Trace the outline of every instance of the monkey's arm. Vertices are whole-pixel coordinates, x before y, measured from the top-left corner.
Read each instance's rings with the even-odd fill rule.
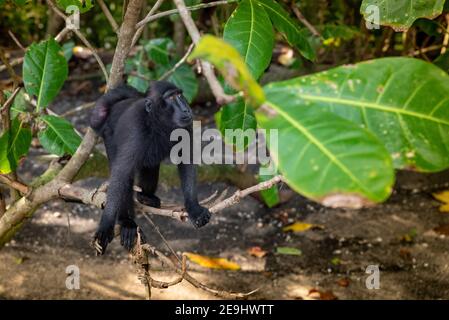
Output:
[[[210,218],[210,213],[208,209],[201,206],[198,202],[197,196],[196,177],[196,168],[194,164],[185,164],[181,163],[178,166],[181,183],[182,188],[185,201],[185,206],[189,216],[189,218],[193,225],[198,228],[203,226],[209,222]]]

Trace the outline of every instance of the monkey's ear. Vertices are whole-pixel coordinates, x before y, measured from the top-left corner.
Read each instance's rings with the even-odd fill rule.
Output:
[[[151,111],[152,105],[153,104],[152,99],[147,97],[146,99],[145,97],[145,109],[148,114]]]

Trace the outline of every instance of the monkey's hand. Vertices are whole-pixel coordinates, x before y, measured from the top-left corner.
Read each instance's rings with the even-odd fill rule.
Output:
[[[137,193],[136,197],[138,201],[144,205],[156,208],[160,208],[161,204],[160,200],[157,196],[153,195],[146,195],[141,192],[137,192]]]
[[[94,239],[101,247],[100,255],[101,254],[102,256],[105,252],[108,244],[113,240],[114,236],[114,228],[115,222],[112,220],[102,217],[98,228],[95,234]]]
[[[119,224],[121,228],[120,229],[121,245],[127,249],[129,251],[131,251],[134,245],[137,235],[137,224],[131,218],[128,218],[124,219],[119,219],[118,224]]]
[[[205,225],[209,222],[211,215],[211,214],[208,209],[198,204],[195,205],[187,206],[186,207],[188,213],[189,219],[193,225],[197,228],[199,228]]]

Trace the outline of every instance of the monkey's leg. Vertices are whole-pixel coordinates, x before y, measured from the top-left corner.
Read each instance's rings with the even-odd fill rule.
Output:
[[[160,200],[155,194],[157,188],[159,176],[159,172],[160,166],[158,165],[154,167],[143,167],[138,173],[138,184],[141,188],[143,192],[138,192],[136,197],[139,202],[145,205],[157,208],[160,208]]]
[[[211,214],[207,208],[203,207],[198,203],[196,185],[196,170],[195,165],[191,164],[179,164],[178,167],[180,176],[181,184],[185,201],[185,206],[189,216],[189,220],[191,221],[194,226],[198,228],[203,226],[209,222]]]

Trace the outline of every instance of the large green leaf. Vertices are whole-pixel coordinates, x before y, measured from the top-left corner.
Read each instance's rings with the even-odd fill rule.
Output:
[[[273,131],[267,130],[270,154],[287,183],[296,191],[310,198],[329,206],[360,207],[369,203],[383,201],[389,196],[394,179],[394,174],[391,158],[383,145],[368,131],[352,123],[333,114],[324,112],[317,114],[292,101],[284,99],[283,101],[267,101],[266,107],[256,112],[258,122],[263,128],[276,130],[277,139],[271,138]],[[268,115],[264,114],[265,109],[269,108]],[[268,89],[266,97],[271,97]],[[277,142],[277,146],[273,145],[273,141]]]
[[[398,31],[407,30],[413,23],[416,19],[425,17],[431,19],[441,14],[444,6],[445,0],[363,0],[361,7],[361,13],[365,16],[371,16],[372,13],[367,8],[372,5],[379,7],[380,20],[380,24],[390,26]]]
[[[172,51],[174,47],[174,44],[172,40],[168,38],[157,38],[149,41],[143,46],[148,54],[149,58],[157,64],[161,65],[166,66],[170,63],[170,51]]]
[[[203,59],[213,63],[221,73],[222,73],[226,80],[234,89],[243,91],[244,94],[250,103],[254,106],[258,106],[263,103],[265,99],[264,94],[262,89],[252,76],[238,51],[228,43],[220,39],[210,35],[204,35],[189,57],[189,62],[196,58]]]
[[[300,31],[300,29],[295,20],[291,18],[289,13],[278,3],[274,0],[257,0],[264,8],[268,15],[272,21],[276,29],[283,34],[289,43],[297,48],[304,57],[310,60],[315,60],[315,52],[308,40]]]
[[[65,154],[74,154],[78,147],[81,142],[81,138],[79,136],[74,130],[70,122],[62,118],[55,116],[46,115],[39,118],[47,124],[47,128],[39,132],[38,136],[39,140],[42,145],[48,152],[61,156]]]
[[[26,91],[30,95],[35,95],[37,98],[37,109],[40,110],[45,107],[55,98],[62,86],[68,74],[68,65],[61,48],[57,42],[52,38],[38,44],[33,43],[26,52],[23,64],[23,77]]]
[[[245,136],[245,130],[256,130],[257,124],[255,117],[253,108],[246,102],[240,98],[237,101],[222,107],[217,115],[216,120],[218,118],[217,125],[224,138],[226,143],[233,144],[236,142],[226,139],[235,139],[225,134],[225,130],[228,129],[234,130],[237,140],[243,142],[243,149],[247,147],[252,141],[249,136]],[[236,143],[237,151],[242,151],[241,145]]]
[[[238,6],[232,14],[225,26],[223,36],[224,40],[234,46],[243,58],[254,78],[258,79],[270,63],[271,59],[274,42],[274,35],[272,26],[269,18],[263,7],[255,0],[243,0]]]
[[[0,173],[5,174],[9,173],[15,170],[20,159],[27,154],[30,146],[32,137],[31,130],[23,127],[23,123],[16,118],[11,122],[11,128],[3,134],[0,138]]]
[[[421,60],[408,58],[382,58],[354,65],[340,67],[313,75],[268,85],[265,92],[273,104],[282,104],[290,109],[299,108],[312,108],[316,112],[323,110],[331,111],[372,131],[385,145],[392,155],[396,168],[409,168],[425,171],[439,171],[449,167],[449,75],[437,67]]]

